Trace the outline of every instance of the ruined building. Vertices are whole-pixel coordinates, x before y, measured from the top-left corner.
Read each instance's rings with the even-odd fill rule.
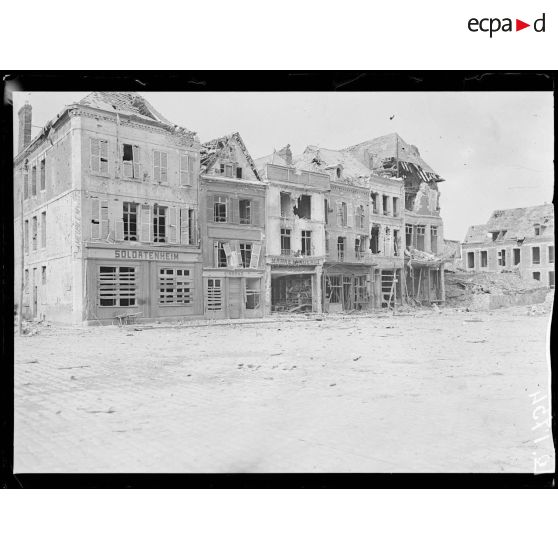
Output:
[[[265,199],[266,185],[261,181],[258,171],[239,134],[235,133],[202,144],[201,149],[200,220],[202,237],[204,310],[208,318],[246,318],[263,316],[264,304],[262,293],[264,286],[265,254]]]
[[[539,280],[543,286],[555,288],[554,241],[554,213],[552,203],[537,206],[494,211],[486,225],[474,225],[469,228],[462,246],[462,267],[468,271],[517,272],[522,278]]]
[[[15,257],[15,301],[19,298],[21,280],[19,269],[23,257],[24,316],[63,322],[110,323],[124,315],[132,314],[144,319],[201,316],[203,312],[201,292],[202,266],[198,221],[199,144],[195,134],[168,121],[139,95],[128,93],[92,93],[79,102],[66,107],[31,140],[31,106],[20,109],[20,150],[14,161]],[[23,233],[23,255],[18,242]]]

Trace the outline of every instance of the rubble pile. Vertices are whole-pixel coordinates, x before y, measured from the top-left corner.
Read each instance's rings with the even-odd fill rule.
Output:
[[[527,315],[532,316],[548,315],[552,313],[553,304],[554,300],[554,292],[553,290],[548,293],[544,302],[539,304],[534,305],[529,307],[527,311]]]

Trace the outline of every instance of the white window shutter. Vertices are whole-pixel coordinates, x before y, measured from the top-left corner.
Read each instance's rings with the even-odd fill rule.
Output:
[[[250,263],[249,267],[252,268],[258,268],[260,255],[261,251],[261,243],[255,243],[252,245],[252,249]]]
[[[187,154],[181,153],[180,156],[180,186],[190,186],[189,175],[189,164],[188,160],[189,158]]]
[[[169,207],[168,215],[167,230],[167,235],[169,243],[173,244],[177,244],[177,209],[173,207]]]
[[[347,205],[347,226],[349,227],[353,227],[354,225],[354,218],[353,205],[349,203]]]
[[[151,242],[151,231],[152,227],[151,218],[151,210],[150,206],[142,206],[140,214],[141,214],[140,227],[140,242]]]
[[[167,182],[168,178],[167,165],[167,153],[165,152],[161,152],[160,155],[161,162],[160,169],[161,181],[163,182]]]
[[[116,220],[115,223],[115,240],[118,241],[123,241],[124,239],[124,221],[122,220]]]
[[[180,208],[180,239],[181,243],[186,245],[190,244],[189,231],[189,212],[188,208]]]
[[[109,221],[108,204],[108,200],[101,200],[100,208],[101,214],[101,240],[107,240],[109,235]]]
[[[160,165],[160,155],[161,155],[159,151],[154,150],[153,153],[153,177],[154,181],[158,181],[157,182],[161,180]]]
[[[93,198],[91,201],[91,239],[96,240],[100,239],[101,235],[100,219],[100,200],[97,198]]]
[[[135,146],[133,146],[133,177],[136,178],[140,178],[140,151],[139,147]]]
[[[194,187],[195,183],[195,156],[191,153],[188,157],[188,163],[189,185]]]
[[[99,146],[99,140],[91,137],[90,142],[91,168],[92,172],[100,172]]]

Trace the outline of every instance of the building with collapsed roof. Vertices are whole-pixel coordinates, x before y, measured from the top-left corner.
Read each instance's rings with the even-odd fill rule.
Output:
[[[202,315],[202,267],[198,221],[199,142],[195,133],[169,122],[142,97],[133,93],[103,93],[95,92],[76,103],[67,106],[32,139],[31,134],[32,107],[26,103],[19,112],[20,138],[19,151],[14,160],[15,290],[16,302],[23,283],[23,313],[26,317],[63,322],[110,323],[129,315],[144,319],[170,319]],[[23,250],[18,248],[22,236]]]
[[[494,211],[486,224],[470,226],[462,245],[462,267],[469,271],[514,272],[527,279],[536,279],[543,285],[553,289],[555,285],[554,245],[554,211],[552,203],[543,205]]]
[[[261,180],[257,169],[240,135],[236,132],[202,144],[200,154],[201,159],[200,190],[200,229],[202,238],[204,310],[205,315],[210,318],[247,318],[264,316],[264,296],[263,298],[265,262],[265,206],[266,184]]]

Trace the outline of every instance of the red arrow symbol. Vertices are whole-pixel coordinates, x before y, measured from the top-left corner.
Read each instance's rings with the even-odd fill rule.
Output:
[[[523,20],[516,19],[516,31],[519,31],[526,28],[530,26],[531,25],[522,21]]]

